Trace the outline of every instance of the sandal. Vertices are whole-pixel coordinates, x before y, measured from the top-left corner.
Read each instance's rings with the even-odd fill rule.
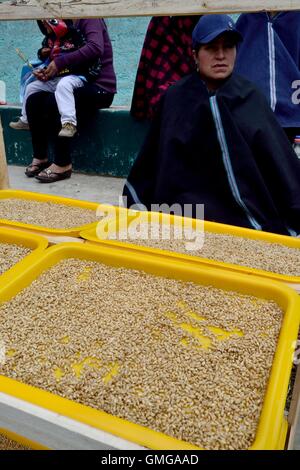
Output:
[[[34,177],[43,183],[51,183],[69,178],[70,178],[72,173],[72,169],[67,170],[63,172],[59,173],[54,172],[49,169],[46,169],[42,171],[37,175]]]
[[[28,177],[33,177],[37,175],[43,170],[49,166],[50,164],[47,160],[46,162],[36,163],[37,164],[31,163],[25,170],[25,175]]]

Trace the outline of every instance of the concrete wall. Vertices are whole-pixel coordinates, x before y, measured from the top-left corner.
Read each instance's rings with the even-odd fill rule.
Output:
[[[135,159],[143,141],[149,125],[147,122],[138,122],[131,117],[127,110],[100,110],[96,119],[91,120],[88,130],[81,135],[75,137],[72,141],[72,156],[75,169],[82,172],[121,177],[126,177]],[[30,131],[17,131],[12,129],[7,125],[10,121],[15,119],[20,113],[20,109],[4,106],[0,108],[0,113],[3,129],[7,160],[8,164],[27,165],[31,162],[32,154],[32,149],[30,135]],[[50,148],[49,156],[51,157],[52,153]]]

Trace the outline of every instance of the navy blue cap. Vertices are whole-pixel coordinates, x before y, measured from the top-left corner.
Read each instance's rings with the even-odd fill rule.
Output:
[[[239,31],[235,27],[235,23],[229,15],[223,14],[212,14],[210,15],[205,15],[200,18],[193,31],[192,35],[192,39],[193,47],[202,44],[206,44],[212,41],[222,34],[226,32],[231,33],[235,38],[236,42],[239,42],[243,40],[243,38]]]

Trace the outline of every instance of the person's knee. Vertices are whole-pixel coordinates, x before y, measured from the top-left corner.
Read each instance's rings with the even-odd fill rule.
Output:
[[[32,94],[27,98],[26,103],[26,111],[29,121],[33,117],[38,115],[40,116],[45,109],[47,105],[46,102],[49,95],[49,93],[43,91],[39,91]]]
[[[72,84],[71,83],[68,79],[68,77],[64,77],[57,83],[55,94],[62,94],[66,92],[72,92],[73,90]]]
[[[25,92],[27,96],[31,95],[36,92],[39,91],[38,84],[37,86],[37,81],[34,81],[30,83],[26,86],[26,90]]]

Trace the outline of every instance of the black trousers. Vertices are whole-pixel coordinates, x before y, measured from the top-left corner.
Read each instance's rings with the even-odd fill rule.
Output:
[[[48,157],[48,146],[51,138],[54,144],[54,163],[60,166],[65,166],[71,164],[70,138],[57,137],[61,128],[60,115],[57,106],[54,93],[44,92],[39,92],[29,96],[26,105],[26,110],[31,133],[33,150],[33,157],[39,159],[44,159]],[[78,126],[79,130],[88,121],[89,123],[98,109],[109,107],[113,100],[114,94],[106,92],[95,85],[86,83],[83,87],[76,89],[74,93]]]

